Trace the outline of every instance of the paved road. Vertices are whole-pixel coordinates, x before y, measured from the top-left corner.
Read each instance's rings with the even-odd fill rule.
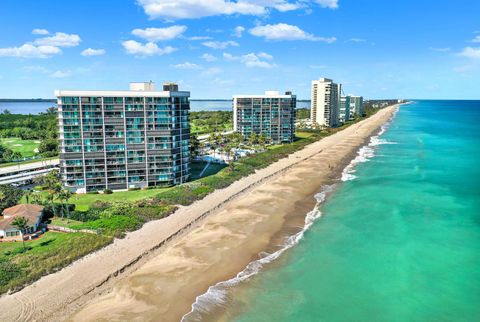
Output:
[[[59,164],[59,159],[50,159],[52,160],[47,160],[30,163],[24,164],[19,164],[6,167],[1,167],[0,170],[0,176],[1,176],[20,171],[26,171],[31,170],[33,171],[46,166],[58,166]]]

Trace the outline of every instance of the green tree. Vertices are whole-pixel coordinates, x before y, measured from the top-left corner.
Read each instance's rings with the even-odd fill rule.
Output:
[[[261,134],[258,138],[258,143],[261,147],[263,150],[265,147],[265,145],[267,140],[266,136],[262,133]]]
[[[58,199],[62,201],[62,217],[64,217],[64,212],[67,212],[67,218],[70,218],[69,207],[68,203],[73,194],[70,190],[66,189],[62,189],[58,194]]]
[[[252,132],[248,139],[249,144],[252,146],[253,146],[257,143],[258,139],[258,137],[256,133],[254,132]]]
[[[190,137],[190,153],[193,159],[199,155],[201,146],[201,142],[199,141],[197,136],[195,134],[191,134]]]
[[[24,193],[23,190],[20,189],[11,185],[0,185],[0,212],[1,212],[5,209],[13,206],[17,204],[18,204]]]
[[[26,250],[24,238],[24,233],[25,231],[28,227],[28,220],[24,217],[17,217],[12,221],[12,225],[17,228],[20,232],[21,237],[24,251]]]

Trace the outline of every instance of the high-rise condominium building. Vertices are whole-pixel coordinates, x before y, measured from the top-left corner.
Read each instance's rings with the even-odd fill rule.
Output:
[[[234,130],[241,133],[246,139],[253,133],[259,135],[263,134],[273,143],[292,142],[295,134],[295,119],[296,97],[290,91],[282,95],[277,91],[266,91],[264,95],[237,95],[233,96],[233,102]]]
[[[350,96],[340,97],[339,117],[339,122],[341,123],[345,123],[346,121],[350,120]]]
[[[178,85],[166,82],[162,91],[156,91],[153,82],[148,83],[131,83],[129,91],[92,91],[60,90],[54,91],[58,101],[60,136],[60,165],[63,184],[68,188],[79,193],[107,189],[118,190],[138,187],[172,185],[187,181],[190,175],[189,162],[189,100],[190,92],[178,91]]]
[[[363,103],[363,97],[361,96],[349,95],[350,99],[350,106],[351,114],[357,116],[364,116],[365,114]]]
[[[332,127],[338,126],[339,121],[341,86],[340,84],[334,83],[331,79],[323,78],[319,78],[321,79],[312,81],[311,96],[311,121],[323,126]]]

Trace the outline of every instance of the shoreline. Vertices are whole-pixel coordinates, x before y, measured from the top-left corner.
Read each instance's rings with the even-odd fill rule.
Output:
[[[38,320],[63,320],[91,300],[97,300],[99,295],[106,296],[114,294],[112,288],[151,264],[156,258],[168,255],[168,251],[183,241],[194,238],[200,229],[211,222],[210,218],[223,212],[234,204],[259,191],[267,184],[274,184],[303,163],[310,161],[322,153],[325,148],[340,148],[336,139],[340,138],[357,137],[357,141],[351,146],[344,147],[346,152],[342,159],[352,156],[369,136],[386,121],[397,105],[380,110],[374,115],[328,137],[313,143],[264,169],[259,170],[247,177],[239,180],[226,188],[216,191],[188,207],[182,207],[172,215],[164,219],[148,223],[139,230],[128,234],[125,239],[117,240],[112,244],[75,262],[58,272],[48,275],[18,292],[0,297],[0,307],[9,309],[0,310],[0,319],[13,320],[14,315],[19,321],[34,317]],[[270,226],[272,219],[265,215],[265,222],[270,223],[261,229],[261,240],[244,252],[239,260],[231,266],[239,267],[240,262],[250,262],[258,257],[258,252],[251,252],[252,248],[258,249],[259,244],[263,249],[284,226],[287,216],[278,216],[273,222],[274,230]],[[226,280],[232,274],[223,272],[215,280]],[[333,172],[330,167],[323,175],[331,181]],[[357,134],[358,130],[366,130],[363,135]],[[198,289],[205,289],[204,285],[197,285]],[[216,283],[208,283],[207,287]],[[245,265],[241,269],[236,269],[235,273],[241,270]],[[223,225],[216,225],[221,229]],[[340,167],[335,162],[336,168]]]

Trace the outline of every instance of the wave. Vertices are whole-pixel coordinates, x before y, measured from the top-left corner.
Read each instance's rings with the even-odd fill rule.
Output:
[[[306,214],[304,225],[301,231],[291,236],[287,237],[281,248],[275,252],[271,253],[262,253],[263,257],[255,261],[250,262],[243,271],[239,273],[233,278],[218,283],[212,286],[203,294],[197,297],[195,302],[192,305],[191,311],[184,315],[181,320],[182,322],[193,321],[202,321],[202,314],[209,313],[213,309],[226,303],[229,288],[237,285],[242,282],[259,273],[265,265],[272,262],[281,256],[287,250],[299,243],[305,233],[321,215],[319,209],[319,205],[324,202],[328,194],[333,191],[334,185],[325,185],[320,192],[314,196],[317,202],[313,210]]]
[[[312,226],[316,219],[320,218],[322,214],[319,209],[319,205],[324,202],[328,194],[333,191],[335,185],[324,185],[320,192],[315,195],[316,204],[313,210],[307,213],[302,230],[295,234],[286,238],[285,242],[280,249],[273,253],[262,253],[260,259],[250,262],[243,271],[239,273],[233,278],[218,283],[210,287],[204,294],[197,296],[195,301],[191,307],[191,311],[187,313],[182,317],[181,322],[202,321],[202,315],[210,312],[217,307],[221,306],[227,302],[229,288],[233,287],[259,273],[265,265],[272,262],[281,256],[285,251],[298,244],[303,237],[305,232]],[[343,171],[341,181],[353,180],[357,177],[353,174],[355,165],[359,163],[366,162],[373,157],[375,151],[374,147],[383,144],[397,144],[392,142],[378,138],[386,132],[392,121],[399,109],[398,106],[391,118],[386,123],[382,125],[379,133],[371,138],[369,143],[359,149],[357,155]]]
[[[356,179],[358,177],[353,173],[357,172],[355,168],[357,164],[367,162],[375,156],[375,151],[377,147],[381,145],[392,144],[398,144],[395,142],[389,141],[385,139],[380,138],[387,130],[390,126],[394,117],[400,111],[398,106],[388,121],[382,125],[377,135],[371,137],[369,143],[358,150],[357,155],[345,168],[342,172],[341,181],[348,181]]]

